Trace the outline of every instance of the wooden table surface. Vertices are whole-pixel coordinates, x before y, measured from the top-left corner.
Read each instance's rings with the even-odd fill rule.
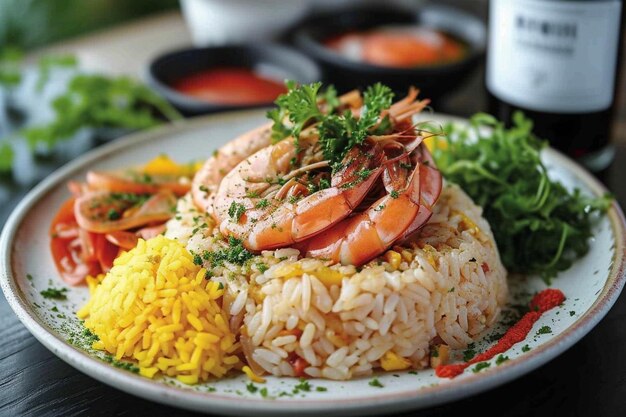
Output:
[[[626,410],[626,314],[626,296],[622,296],[609,313],[591,333],[569,350],[543,367],[508,384],[476,396],[440,407],[419,411],[421,416],[465,415],[498,416],[626,416]],[[0,296],[0,416],[44,415],[48,416],[141,415],[164,416],[193,414],[137,398],[103,384],[77,371],[56,357],[31,336],[14,315],[3,296]],[[145,63],[159,52],[189,43],[189,38],[179,14],[167,14],[61,44],[48,50],[78,53],[85,68],[119,74],[123,73],[141,76]],[[616,195],[622,206],[626,207],[626,106],[623,101],[619,107],[615,134],[616,160],[602,179]],[[482,73],[478,73],[459,93],[444,106],[445,111],[466,116],[485,107]],[[626,65],[624,65],[620,90],[626,93]]]

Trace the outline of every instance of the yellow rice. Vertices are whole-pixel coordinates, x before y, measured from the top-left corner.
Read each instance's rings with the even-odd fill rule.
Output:
[[[192,255],[180,242],[159,236],[148,241],[139,240],[137,247],[119,256],[110,272],[98,284],[90,285],[91,299],[78,313],[79,317],[85,319],[85,326],[100,338],[92,347],[111,353],[117,359],[129,359],[137,362],[142,375],[152,377],[160,373],[176,378],[185,383],[191,384],[214,377],[221,377],[234,367],[242,367],[235,353],[239,347],[235,336],[228,327],[228,316],[221,308],[222,284],[205,280],[205,269],[194,264]]]

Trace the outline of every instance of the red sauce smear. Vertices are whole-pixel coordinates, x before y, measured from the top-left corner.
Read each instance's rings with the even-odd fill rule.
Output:
[[[405,68],[442,63],[459,60],[464,55],[464,47],[462,43],[440,31],[422,27],[400,27],[396,29],[382,28],[368,31],[346,33],[326,40],[325,45],[347,57],[371,64],[389,67]]]
[[[509,329],[495,345],[483,353],[478,355],[469,361],[457,364],[444,365],[440,365],[436,368],[435,372],[438,377],[447,378],[453,378],[459,375],[468,367],[474,364],[492,359],[496,355],[504,353],[515,344],[524,340],[532,328],[534,323],[540,318],[543,313],[562,304],[565,299],[564,293],[557,289],[547,289],[540,292],[534,296],[529,305],[531,311],[527,313],[514,325]]]
[[[250,69],[234,67],[220,67],[203,71],[186,77],[179,80],[171,85],[179,92],[207,102],[224,104],[243,105],[259,104],[272,102],[281,94],[287,91],[285,86],[275,80],[259,75]]]

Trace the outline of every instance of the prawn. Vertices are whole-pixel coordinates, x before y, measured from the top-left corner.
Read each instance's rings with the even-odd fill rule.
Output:
[[[331,227],[352,214],[365,200],[373,189],[386,166],[398,158],[388,160],[382,146],[390,148],[400,140],[409,139],[413,144],[409,151],[414,151],[421,141],[417,136],[410,121],[413,115],[421,110],[428,104],[428,100],[416,101],[418,90],[412,88],[406,98],[393,105],[382,115],[381,120],[388,116],[394,127],[395,134],[369,139],[349,150],[344,157],[339,171],[333,173],[328,181],[328,161],[322,160],[322,153],[317,144],[319,139],[316,126],[312,125],[303,130],[298,139],[292,137],[264,148],[241,162],[223,178],[213,201],[213,216],[219,225],[221,233],[241,239],[247,249],[257,251],[291,245],[308,239]],[[306,175],[314,179],[313,183],[304,181]],[[329,182],[328,186],[320,187],[322,180]]]
[[[226,174],[232,170],[240,162],[261,149],[271,144],[271,129],[272,123],[267,123],[239,136],[226,144],[214,153],[203,165],[193,178],[191,187],[192,199],[196,206],[203,211],[207,212],[212,209],[216,191],[218,186]]]
[[[196,206],[203,211],[210,214],[218,187],[224,176],[237,166],[241,162],[263,148],[272,145],[271,132],[272,122],[268,122],[243,134],[228,142],[214,153],[203,165],[193,178],[191,188],[192,198]],[[341,109],[359,109],[363,103],[361,94],[357,89],[344,94],[338,98]]]
[[[432,157],[424,146],[420,146],[411,154],[386,167],[383,176],[383,180],[387,193],[364,211],[341,221],[325,232],[302,243],[299,247],[309,257],[328,259],[337,262],[359,266],[382,253],[398,241],[405,238],[420,229],[432,215],[433,207],[441,193],[442,177],[439,171],[434,168]]]
[[[248,249],[257,251],[285,246],[304,240],[321,232],[348,216],[360,204],[381,174],[384,155],[382,148],[373,141],[367,141],[354,147],[345,155],[341,169],[331,176],[329,187],[314,192],[296,179],[298,175],[328,166],[328,161],[321,161],[293,170],[292,163],[298,152],[316,142],[308,130],[302,132],[297,147],[295,138],[289,138],[261,150],[240,164],[223,179],[215,198],[214,212],[220,227],[221,233],[239,238]],[[278,179],[284,185],[275,188],[274,179]],[[232,216],[238,210],[240,215]]]

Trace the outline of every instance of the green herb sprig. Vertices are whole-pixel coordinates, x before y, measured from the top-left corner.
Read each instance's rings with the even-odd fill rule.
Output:
[[[354,146],[363,142],[368,135],[385,133],[390,127],[389,119],[385,117],[381,118],[381,113],[390,107],[394,96],[390,88],[379,83],[369,87],[363,94],[363,109],[359,118],[354,117],[350,111],[346,111],[342,114],[337,114],[336,110],[339,105],[336,90],[331,86],[321,93],[321,83],[298,86],[293,82],[287,82],[288,92],[280,96],[276,101],[277,108],[269,111],[267,115],[273,121],[272,138],[275,142],[291,136],[297,139],[304,128],[313,123],[318,123],[319,142],[326,159],[335,164],[341,161],[346,152]]]
[[[576,259],[588,252],[594,219],[597,214],[605,212],[611,204],[612,196],[606,195],[598,198],[587,196],[577,189],[570,192],[559,182],[551,179],[540,155],[546,144],[533,135],[531,121],[518,112],[514,114],[512,127],[508,129],[493,117],[482,113],[471,118],[470,125],[446,124],[443,129],[444,146],[436,146],[433,153],[438,168],[447,180],[461,186],[484,210],[484,215],[491,225],[504,265],[512,272],[527,274],[539,274],[548,283],[558,272],[569,268]]]

